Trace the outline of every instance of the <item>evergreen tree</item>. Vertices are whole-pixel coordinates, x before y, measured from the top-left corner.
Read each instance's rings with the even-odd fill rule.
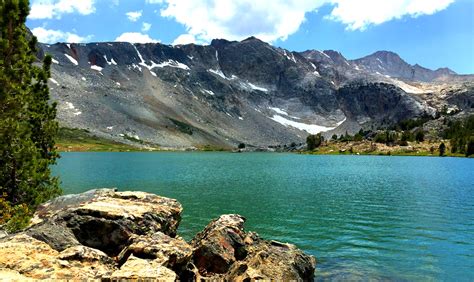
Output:
[[[318,147],[324,142],[324,137],[320,134],[322,133],[319,133],[315,135],[309,135],[307,138],[307,149],[309,150],[313,150]]]
[[[466,156],[467,157],[472,156],[470,155],[474,155],[474,137],[471,137],[467,145]]]
[[[445,154],[446,147],[444,143],[441,143],[439,147],[439,154],[440,156],[444,156]]]
[[[0,0],[0,166],[0,201],[13,207],[21,205],[26,206],[30,213],[41,203],[61,193],[56,178],[51,177],[49,166],[54,163],[58,155],[54,148],[54,139],[58,130],[58,126],[55,120],[56,112],[56,104],[49,104],[49,91],[47,83],[50,75],[51,56],[46,56],[41,67],[36,64],[36,38],[28,35],[25,22],[29,12],[29,0]],[[4,220],[8,217],[2,214]]]

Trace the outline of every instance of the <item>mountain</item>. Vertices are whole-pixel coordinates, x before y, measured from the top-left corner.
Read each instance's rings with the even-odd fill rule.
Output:
[[[97,135],[122,142],[159,145],[165,147],[184,147],[208,145],[230,147],[241,142],[256,146],[267,146],[303,142],[308,134],[324,131],[326,135],[334,133],[354,132],[362,128],[373,128],[426,114],[433,114],[446,104],[470,111],[474,103],[472,80],[464,78],[460,80],[456,74],[448,69],[432,71],[416,65],[410,66],[394,53],[382,51],[357,60],[348,60],[337,51],[317,51],[293,52],[272,46],[253,37],[241,41],[213,40],[210,45],[202,46],[193,44],[173,46],[161,44],[135,44],[114,42],[79,44],[40,44],[41,52],[51,54],[53,58],[51,85],[52,99],[58,102],[58,118],[62,126],[87,129]],[[444,91],[448,87],[451,91],[448,99]],[[436,81],[443,77],[443,82]]]
[[[395,53],[388,51],[379,51],[370,55],[353,61],[355,64],[361,66],[369,72],[378,73],[389,76],[413,81],[432,82],[442,77],[456,76],[456,73],[448,68],[441,68],[434,71],[423,67],[417,64],[413,65],[408,64]]]

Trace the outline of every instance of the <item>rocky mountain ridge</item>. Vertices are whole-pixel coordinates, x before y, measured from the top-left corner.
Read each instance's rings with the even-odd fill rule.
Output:
[[[62,126],[87,129],[97,135],[118,141],[141,145],[151,144],[166,147],[186,147],[204,145],[232,147],[241,142],[256,146],[277,145],[303,141],[309,133],[326,132],[325,134],[353,132],[363,128],[373,128],[426,114],[435,114],[444,105],[470,111],[474,103],[471,77],[458,75],[448,69],[430,70],[407,64],[396,54],[389,52],[378,52],[358,60],[348,60],[337,51],[317,51],[293,52],[272,46],[255,38],[251,37],[242,41],[213,40],[210,45],[202,46],[193,44],[173,46],[160,44],[134,44],[117,42],[78,44],[40,44],[41,52],[53,55],[51,87],[53,100],[58,101],[59,119]],[[444,100],[443,93],[449,88],[452,97],[464,92],[462,99]]]

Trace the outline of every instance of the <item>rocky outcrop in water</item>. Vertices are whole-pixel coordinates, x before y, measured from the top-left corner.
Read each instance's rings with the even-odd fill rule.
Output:
[[[40,207],[32,220],[30,227],[19,233],[10,235],[0,239],[0,278],[12,280],[62,279],[86,280],[101,279],[113,281],[127,279],[164,280],[241,280],[254,279],[299,280],[312,280],[315,268],[315,258],[305,254],[294,245],[261,239],[256,233],[244,231],[244,217],[237,215],[224,215],[213,221],[189,243],[180,238],[176,233],[181,217],[182,207],[176,200],[141,192],[118,192],[112,189],[99,189],[76,195],[61,196]]]

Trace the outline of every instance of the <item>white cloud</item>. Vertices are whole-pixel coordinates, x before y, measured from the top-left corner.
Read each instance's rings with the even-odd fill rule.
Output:
[[[208,41],[214,38],[224,38],[232,40],[240,40],[249,36],[253,35],[265,41],[273,41],[279,39],[286,39],[288,35],[296,32],[301,24],[305,19],[305,13],[317,9],[325,0],[262,0],[258,1],[250,0],[195,0],[191,1],[175,0],[164,0],[166,3],[161,11],[162,16],[174,19],[185,26],[188,34],[192,35],[199,40]]]
[[[159,4],[163,3],[164,0],[146,0],[145,2],[149,4]]]
[[[46,43],[66,42],[71,43],[79,43],[88,41],[93,37],[89,35],[85,37],[80,36],[76,34],[59,30],[46,29],[42,27],[38,27],[31,30],[33,34],[37,37],[39,42]]]
[[[135,22],[142,16],[142,11],[132,11],[125,14],[127,15],[127,16],[130,21]]]
[[[364,30],[369,26],[383,23],[395,19],[399,19],[405,16],[417,17],[423,15],[431,15],[448,7],[455,0],[392,0],[388,1],[372,0],[331,0],[335,6],[331,13],[327,18],[333,20],[338,21],[346,25],[348,30]]]
[[[196,43],[196,38],[191,34],[181,34],[173,41],[172,45],[180,45],[187,44]]]
[[[173,19],[186,27],[187,33],[178,37],[174,42],[182,42],[186,39],[189,44],[194,37],[194,40],[207,42],[215,38],[225,38],[231,40],[240,40],[252,35],[266,41],[284,40],[290,35],[296,32],[304,21],[307,13],[315,11],[323,5],[330,5],[330,14],[326,16],[327,19],[340,22],[350,30],[363,30],[369,26],[408,16],[416,17],[422,15],[429,15],[444,9],[456,0],[320,0],[191,0],[145,0],[149,3],[158,3],[162,5],[161,16]]]
[[[69,0],[31,0],[31,8],[30,10],[29,19],[45,19],[60,18],[64,14],[68,14],[76,12],[83,15],[87,15],[91,14],[95,12],[95,0],[77,0],[73,1]]]
[[[142,26],[142,32],[146,32],[149,31],[152,25],[149,23],[144,22]]]
[[[153,39],[149,36],[149,35],[136,32],[127,32],[120,35],[120,36],[115,39],[115,41],[120,42],[140,43],[157,43],[161,41]]]

